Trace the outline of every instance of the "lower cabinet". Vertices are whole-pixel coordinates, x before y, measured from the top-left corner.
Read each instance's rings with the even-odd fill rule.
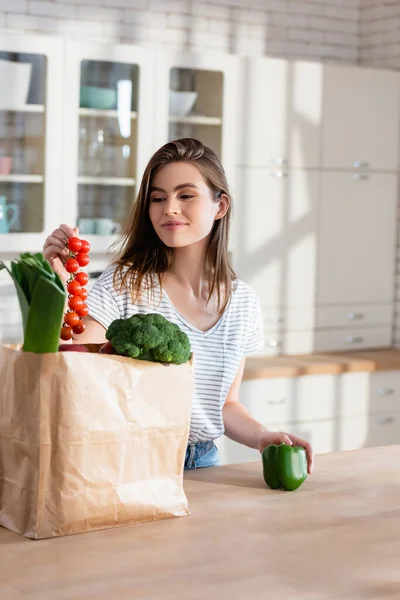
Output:
[[[316,454],[366,447],[400,443],[400,371],[389,371],[369,374],[361,372],[338,375],[319,375],[288,378],[244,380],[241,387],[240,399],[252,416],[262,423],[270,430],[290,433],[310,441]],[[221,457],[221,464],[228,464],[260,460],[259,451],[243,446],[223,436],[216,441]]]

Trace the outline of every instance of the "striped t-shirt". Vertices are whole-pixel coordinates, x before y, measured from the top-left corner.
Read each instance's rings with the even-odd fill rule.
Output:
[[[133,304],[129,290],[118,292],[113,287],[114,266],[109,266],[94,284],[87,299],[90,316],[107,328],[113,320],[120,318],[128,318],[136,313],[158,313],[177,325],[188,335],[193,353],[194,381],[194,391],[189,442],[214,440],[224,433],[222,414],[222,408],[243,356],[261,349],[263,345],[263,325],[259,300],[255,292],[249,285],[238,279],[234,283],[234,290],[229,304],[216,324],[205,332],[195,327],[182,316],[170,300],[165,290],[161,290],[161,300],[158,304],[160,290],[158,286],[155,291],[156,303],[149,304],[149,295],[144,296],[140,304]]]

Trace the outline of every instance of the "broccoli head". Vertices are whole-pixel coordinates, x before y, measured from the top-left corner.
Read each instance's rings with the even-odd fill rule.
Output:
[[[189,338],[179,327],[158,314],[152,313],[148,314],[136,314],[127,319],[117,319],[111,323],[106,333],[106,337],[118,354],[137,359],[177,364],[181,364],[189,360],[191,351]]]

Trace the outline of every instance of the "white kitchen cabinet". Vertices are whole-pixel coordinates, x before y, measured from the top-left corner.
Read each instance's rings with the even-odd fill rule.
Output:
[[[393,174],[373,173],[366,174],[339,172],[322,172],[321,177],[321,189],[319,214],[318,269],[317,305],[335,305],[357,303],[383,304],[392,302],[393,294],[396,236],[397,176]]]
[[[336,306],[321,306],[317,307],[315,318],[315,324],[318,329],[341,328],[347,328],[357,329],[372,326],[391,326],[393,315],[393,304],[353,304]]]
[[[354,449],[370,446],[400,443],[400,371],[370,373],[366,372],[343,373],[339,375],[317,375],[292,378],[260,379],[244,380],[241,385],[240,400],[249,411],[251,415],[272,431],[288,432],[311,442],[315,453],[320,453]],[[234,442],[223,435],[215,442],[220,452],[222,464],[235,463],[260,460],[259,452]]]
[[[153,131],[155,84],[154,52],[149,49],[127,45],[67,41],[65,46],[64,103],[64,155],[67,159],[63,171],[63,197],[69,200],[64,202],[62,217],[65,222],[79,226],[81,234],[91,243],[93,252],[104,252],[127,222],[144,169],[154,149],[153,140]]]
[[[322,112],[323,66],[317,62],[291,61],[275,58],[252,58],[242,60],[240,71],[239,110],[241,125],[241,133],[239,141],[239,165],[245,166],[278,168],[282,166],[295,167],[318,167],[320,163],[320,135]]]
[[[339,432],[340,424],[338,420],[326,420],[322,421],[317,421],[298,423],[280,423],[270,429],[276,431],[287,432],[307,440],[312,444],[315,454],[337,451],[339,447],[340,434]],[[258,450],[246,447],[233,441],[225,436],[221,436],[215,443],[220,453],[220,460],[221,464],[230,464],[256,461],[260,461],[260,468],[262,469],[261,456]]]
[[[186,137],[195,137],[216,152],[222,162],[230,186],[234,187],[234,180],[236,160],[238,115],[237,108],[238,87],[237,89],[237,57],[230,55],[211,53],[206,52],[201,54],[171,50],[159,49],[156,55],[154,123],[154,147],[158,148],[170,140]]]
[[[351,450],[365,447],[398,444],[400,443],[400,413],[381,413],[379,414],[367,415],[352,417],[341,421],[339,450]]]
[[[240,199],[239,206],[236,206],[237,220],[240,225],[240,230],[234,243],[236,250],[236,258],[234,266],[238,274],[257,291],[264,309],[289,306],[303,307],[313,305],[315,293],[315,275],[317,259],[317,236],[318,172],[302,170],[260,169],[247,167],[238,169],[240,188],[238,192]]]
[[[0,254],[3,259],[25,251],[40,250],[45,237],[59,217],[62,204],[60,182],[63,167],[60,145],[62,138],[62,124],[61,109],[63,101],[63,71],[61,67],[63,58],[63,40],[46,36],[1,34],[0,39],[0,58],[8,62],[13,74],[8,76],[8,82],[4,81],[0,93]]]
[[[400,74],[394,71],[372,68],[356,67],[344,65],[325,65],[323,71],[324,84],[323,89],[322,163],[322,168],[349,169],[397,170],[399,165],[399,136]]]
[[[348,351],[360,349],[368,349],[382,347],[389,347],[391,343],[392,330],[390,325],[383,327],[359,328],[348,328],[344,329],[338,328],[334,329],[318,330],[314,332],[313,350],[319,352],[340,351],[338,350]]]

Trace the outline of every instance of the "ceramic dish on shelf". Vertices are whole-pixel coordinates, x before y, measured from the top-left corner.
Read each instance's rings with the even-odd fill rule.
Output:
[[[10,110],[23,108],[26,104],[31,80],[32,64],[0,59],[0,81],[5,83],[0,86],[0,110],[8,109]]]
[[[170,116],[185,116],[189,114],[193,107],[196,101],[198,96],[198,92],[189,92],[177,91],[169,90],[169,112]]]
[[[103,88],[95,86],[81,86],[80,91],[80,107],[106,110],[115,108],[117,99],[117,93],[115,89],[109,88]]]

